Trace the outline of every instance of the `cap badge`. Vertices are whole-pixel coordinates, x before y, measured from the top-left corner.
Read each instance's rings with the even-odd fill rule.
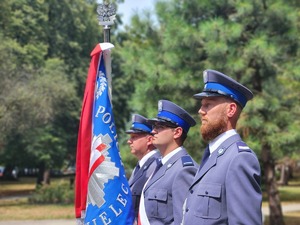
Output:
[[[159,101],[158,104],[158,110],[159,112],[162,111],[163,106],[162,105],[162,101]]]
[[[203,77],[204,83],[206,83],[208,79],[208,75],[207,71],[204,71],[203,73]]]

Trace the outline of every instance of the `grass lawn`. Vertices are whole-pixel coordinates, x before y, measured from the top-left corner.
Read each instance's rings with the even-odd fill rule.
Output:
[[[40,205],[30,204],[26,196],[34,192],[35,188],[35,178],[27,178],[21,177],[19,181],[0,181],[0,221],[9,220],[31,220],[54,219],[74,219],[74,208],[73,204],[68,205],[50,204],[46,204]],[[293,203],[300,203],[300,177],[289,182],[289,186],[279,187],[280,194],[280,198],[282,202],[282,205]],[[286,225],[298,225],[300,220],[300,211],[298,212],[285,213],[285,219]],[[17,195],[25,195],[25,197],[19,198],[5,198],[3,197],[14,196]],[[67,178],[58,178],[51,180],[51,184],[57,182],[58,182],[62,179],[69,179]],[[262,206],[268,206],[268,202],[264,201]],[[268,218],[266,218],[265,225],[269,224],[268,223]]]
[[[290,181],[289,180],[288,186],[279,186],[279,188],[280,198],[282,202],[299,202],[300,204],[300,173],[297,173],[294,178]],[[264,202],[267,201],[267,197],[266,193],[263,193],[263,200]]]
[[[20,181],[0,181],[0,198],[10,196],[21,195],[28,194],[32,193],[35,189],[35,179],[33,178],[23,178],[23,177],[18,180]]]
[[[29,203],[27,196],[35,191],[35,178],[20,177],[19,181],[0,181],[0,221],[9,220],[31,220],[54,219],[75,219],[74,206],[73,204],[68,205],[50,204],[37,205]],[[5,197],[9,197],[11,196],[25,196],[20,198],[3,198]],[[50,183],[54,183],[59,181],[62,179],[52,179]],[[63,179],[68,179],[67,177]]]
[[[300,178],[299,173],[293,180],[289,181],[289,185],[287,186],[280,186],[279,189],[280,197],[282,206],[293,203],[300,203]],[[299,225],[300,223],[300,211],[293,211],[295,212],[290,212],[284,213],[284,220],[286,225]],[[264,201],[262,206],[268,206],[268,202]],[[266,218],[265,225],[268,225],[268,218]],[[264,192],[264,196],[266,196],[265,194]]]
[[[74,219],[75,221],[74,206],[72,205],[38,205],[28,204],[27,199],[20,199],[18,200],[0,200],[0,221],[11,220],[32,220],[55,219]]]
[[[300,202],[300,183],[299,186],[294,185],[290,184],[288,185],[290,186],[279,187],[280,195],[280,199],[281,197],[282,201],[288,202],[292,202],[297,201],[295,202]]]

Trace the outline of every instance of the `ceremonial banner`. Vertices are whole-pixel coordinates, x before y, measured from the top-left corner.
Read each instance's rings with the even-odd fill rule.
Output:
[[[109,43],[104,43],[96,46],[90,55],[92,57],[88,74],[82,106],[82,109],[78,136],[76,166],[76,181],[75,204],[75,211],[77,220],[77,224],[94,225],[106,225],[110,224],[127,225],[132,225],[134,218],[131,193],[120,156],[118,146],[117,136],[112,109],[111,98],[111,68],[110,49],[114,46]]]

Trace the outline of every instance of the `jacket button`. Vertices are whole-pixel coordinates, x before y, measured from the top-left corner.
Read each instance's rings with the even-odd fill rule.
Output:
[[[190,190],[190,193],[193,194],[193,190]]]
[[[208,193],[208,191],[205,191],[206,196]]]

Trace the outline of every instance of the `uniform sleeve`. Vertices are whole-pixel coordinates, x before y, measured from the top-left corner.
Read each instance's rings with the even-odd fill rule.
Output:
[[[250,152],[241,152],[232,160],[229,166],[228,172],[226,176],[226,198],[228,214],[228,224],[237,224],[262,225],[262,210],[261,212],[262,195],[260,185],[260,168],[259,163],[254,153]]]
[[[181,169],[178,173],[174,180],[172,187],[173,206],[174,224],[180,224],[182,220],[183,212],[183,206],[184,202],[187,197],[187,194],[190,187],[193,181],[195,175],[198,169],[194,166],[186,166]]]

